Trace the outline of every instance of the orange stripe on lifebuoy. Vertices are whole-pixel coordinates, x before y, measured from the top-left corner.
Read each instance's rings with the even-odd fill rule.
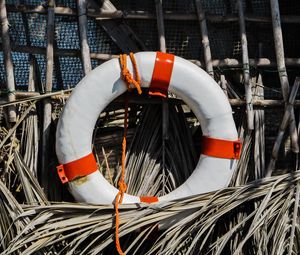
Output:
[[[242,145],[240,141],[240,140],[233,141],[217,139],[215,138],[207,137],[203,136],[202,139],[202,154],[209,156],[218,158],[235,159],[239,159],[240,157]]]
[[[153,72],[152,77],[151,83],[149,87],[149,94],[158,96],[167,97],[168,89],[173,69],[174,61],[174,55],[160,52],[156,52],[156,58]]]
[[[158,198],[154,196],[141,196],[140,198],[140,202],[146,203],[150,203],[148,204],[158,202]]]
[[[86,156],[74,161],[61,165],[57,166],[57,168],[58,174],[63,184],[64,183],[74,180],[76,178],[85,176],[90,174],[96,171],[98,168],[95,158],[92,152]]]

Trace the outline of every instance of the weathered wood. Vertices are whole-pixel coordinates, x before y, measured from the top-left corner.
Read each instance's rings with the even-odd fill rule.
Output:
[[[159,43],[160,51],[162,52],[166,52],[166,44],[165,35],[164,24],[164,20],[162,6],[162,0],[155,0],[156,11],[157,19],[157,26],[159,39]]]
[[[254,112],[254,168],[254,179],[260,179],[264,177],[266,169],[265,168],[265,114],[264,110],[260,109],[255,109]],[[257,99],[264,100],[264,90],[262,74],[260,69],[257,73],[257,77],[253,78],[254,91],[253,99]],[[263,44],[259,42],[259,57],[263,56],[262,48],[263,50]]]
[[[79,27],[80,34],[81,52],[81,56],[82,58],[84,75],[85,75],[92,70],[91,64],[90,53],[87,36],[87,21],[86,4],[86,0],[77,0],[78,13]]]
[[[289,83],[286,68],[284,56],[284,49],[282,32],[280,16],[279,5],[278,0],[270,0],[271,8],[272,22],[274,38],[275,50],[277,63],[277,67],[279,75],[281,86],[283,97],[286,102],[288,101],[289,89]],[[291,119],[290,122],[290,132],[292,147],[293,152],[298,153],[299,151],[298,140],[298,136],[296,126],[295,118],[293,108],[290,115]]]
[[[50,99],[46,98],[43,103],[44,109],[43,123],[42,144],[42,149],[41,170],[39,174],[41,183],[46,195],[48,194],[48,188],[49,184],[48,179],[48,170],[49,156],[48,158],[49,149],[50,131],[52,111],[52,105]],[[54,41],[54,20],[55,12],[54,14],[55,0],[49,0],[48,3],[47,26],[47,33],[46,68],[46,82],[45,93],[52,93],[53,78],[54,58],[54,47],[53,49]]]
[[[50,98],[56,100],[68,99],[69,93],[74,89],[66,89],[68,90],[63,90],[45,94],[40,94],[37,92],[33,92],[15,91],[15,96],[20,99],[13,102],[0,103],[0,107],[6,107],[10,105],[15,105],[36,100],[40,100],[46,98]],[[282,108],[285,104],[284,100],[278,100],[266,99],[262,100],[258,99],[253,99],[253,107],[264,108]],[[130,104],[161,104],[161,98],[152,98],[150,99],[137,96],[130,95]],[[246,101],[241,99],[228,99],[231,106],[236,107],[243,107],[246,105]],[[186,104],[182,100],[178,99],[169,98],[168,101],[172,104]],[[124,99],[121,97],[119,97],[112,102],[116,103],[124,103]],[[295,100],[293,106],[299,109],[300,105],[300,100]],[[2,95],[6,95],[3,92]],[[0,95],[1,97],[1,92]]]
[[[200,23],[200,28],[202,39],[203,49],[205,64],[206,70],[210,76],[214,77],[213,67],[212,62],[211,52],[209,40],[208,35],[207,25],[206,22],[205,13],[202,7],[202,5],[200,0],[195,0],[196,8],[198,17],[199,25]]]
[[[224,74],[221,74],[220,77],[220,84],[222,89],[227,97],[228,97],[227,84],[227,82]]]
[[[243,66],[242,61],[235,59],[227,58],[225,59],[218,59],[212,60],[213,67],[219,67],[238,68]],[[46,48],[33,46],[29,46],[11,45],[12,50],[17,52],[21,52],[33,54],[39,54],[46,55]],[[256,68],[261,67],[276,67],[277,65],[276,61],[266,58],[258,58],[256,59],[249,59],[249,65]],[[54,56],[65,57],[63,56],[76,57],[80,57],[80,50],[70,49],[55,49]],[[118,58],[119,55],[108,54],[91,52],[90,55],[91,59],[106,61],[114,58]],[[286,66],[293,67],[300,67],[300,58],[285,58]],[[188,59],[193,63],[203,68],[203,64],[198,60]],[[1,43],[0,45],[0,49],[4,49]]]
[[[267,169],[266,176],[269,177],[271,176],[273,171],[275,168],[275,164],[278,157],[279,151],[283,138],[286,129],[289,123],[291,115],[293,111],[293,107],[296,96],[299,88],[300,83],[300,79],[298,76],[295,80],[295,81],[294,85],[290,94],[288,102],[286,106],[282,121],[280,125],[278,133],[272,150],[271,160],[270,161]]]
[[[166,141],[169,137],[168,138],[169,122],[169,109],[167,100],[163,98],[162,101],[162,170],[163,168],[162,176],[163,180],[162,183],[163,183],[162,187],[162,194],[165,194],[165,175],[166,177],[165,170],[166,146]],[[159,48],[161,52],[166,52],[166,43],[165,36],[164,21],[162,4],[162,0],[155,0],[156,11],[157,19],[157,27],[159,43]]]
[[[245,96],[247,104],[246,107],[248,130],[253,130],[254,128],[254,116],[252,102],[252,93],[250,77],[250,68],[249,64],[248,47],[246,32],[245,21],[244,16],[243,5],[242,0],[238,0],[239,23],[240,29],[240,33],[242,48],[243,73],[244,82],[245,90]]]
[[[137,19],[150,20],[156,19],[156,15],[150,14],[143,11],[128,11],[125,13],[119,10],[112,11],[108,10],[103,10],[97,11],[89,9],[87,11],[87,15],[95,18],[100,20],[111,19]],[[47,8],[41,5],[37,6],[34,6],[18,4],[10,5],[12,4],[7,4],[7,10],[11,12],[38,13],[36,14],[47,14]],[[164,13],[164,20],[180,20],[185,21],[194,20],[198,20],[198,16],[194,13],[184,14],[168,12],[169,13]],[[206,20],[212,23],[237,22],[239,18],[235,15],[206,15]],[[77,16],[77,10],[73,8],[67,7],[55,7],[55,14],[59,15],[70,16]],[[260,16],[248,14],[245,16],[245,20],[250,22],[267,23],[272,22],[271,18],[267,16]],[[300,15],[283,15],[280,20],[284,23],[300,23]]]
[[[12,57],[11,53],[11,49],[9,33],[9,25],[7,17],[7,13],[6,9],[5,0],[0,0],[0,15],[1,23],[2,41],[3,49],[4,63],[6,75],[6,85],[8,93],[8,101],[15,101],[15,97],[14,93],[15,89],[15,83],[13,65]],[[8,106],[8,121],[11,122],[15,122],[16,120],[16,110],[14,106],[10,106],[9,108]]]

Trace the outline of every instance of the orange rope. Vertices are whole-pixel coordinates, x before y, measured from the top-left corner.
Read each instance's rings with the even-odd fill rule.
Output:
[[[136,80],[135,80],[127,67],[127,56],[126,54],[120,55],[120,59],[121,69],[122,79],[126,82],[128,90],[132,92],[132,88],[129,86],[132,84],[135,86],[138,92],[138,94],[140,94],[142,93],[141,86],[141,81],[140,76],[138,72],[137,65],[134,56],[134,55],[131,51],[130,56],[130,58],[133,65],[134,72],[136,77]]]
[[[127,189],[127,186],[125,182],[125,174],[126,152],[126,142],[128,115],[128,99],[126,96],[125,103],[124,129],[122,144],[122,162],[121,175],[118,183],[119,191],[115,199],[115,219],[116,223],[115,234],[115,242],[116,248],[119,254],[120,255],[125,255],[120,245],[119,234],[119,205],[122,203],[124,195]],[[126,82],[128,90],[130,91],[133,89],[129,86],[132,84],[137,88],[138,94],[142,94],[141,85],[141,80],[138,71],[136,62],[133,53],[130,53],[130,58],[132,62],[136,79],[134,79],[130,72],[127,68],[127,54],[120,55],[120,60],[122,75],[122,79]]]

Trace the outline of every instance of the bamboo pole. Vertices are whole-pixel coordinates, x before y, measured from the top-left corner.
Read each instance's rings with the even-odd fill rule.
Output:
[[[224,74],[221,74],[220,77],[220,81],[221,87],[224,92],[226,96],[227,97],[228,97],[227,84],[227,82]]]
[[[299,88],[300,82],[300,76],[295,79],[294,85],[291,91],[288,102],[287,102],[283,118],[280,126],[279,129],[272,151],[271,159],[268,166],[266,174],[266,177],[271,177],[272,173],[275,168],[275,164],[278,157],[279,150],[282,142],[285,131],[289,123],[291,115],[293,111],[293,107],[296,96]]]
[[[162,0],[155,0],[156,9],[157,21],[158,34],[159,38],[159,43],[160,51],[162,52],[166,52],[166,42],[165,37],[164,20],[162,6]]]
[[[43,131],[42,136],[42,158],[41,162],[42,162],[40,177],[41,184],[44,189],[46,195],[48,195],[48,189],[49,185],[48,178],[48,172],[49,158],[48,156],[50,144],[50,131],[52,116],[52,107],[51,100],[47,97],[44,101]],[[53,77],[54,53],[53,45],[54,43],[54,22],[55,12],[54,14],[55,0],[49,0],[48,3],[47,28],[47,40],[46,63],[46,82],[45,93],[52,93]]]
[[[248,129],[253,131],[254,127],[254,117],[252,101],[252,93],[250,77],[250,68],[249,64],[248,47],[246,32],[244,14],[242,0],[238,0],[239,22],[240,28],[240,32],[242,48],[243,73],[245,90],[245,96],[247,104],[246,106],[247,118]]]
[[[243,65],[242,61],[237,59],[227,58],[225,59],[216,59],[212,60],[213,67],[228,68],[241,68]],[[13,51],[34,54],[39,54],[46,55],[46,49],[42,47],[33,46],[29,46],[13,45],[12,43],[11,47]],[[249,59],[249,65],[256,68],[265,67],[276,67],[277,63],[271,59],[265,58],[258,58],[256,59]],[[65,57],[63,56],[76,57],[80,57],[81,51],[73,49],[56,49],[53,56]],[[107,61],[114,58],[118,58],[118,55],[93,52],[92,52],[90,54],[91,59],[101,60],[103,61]],[[293,67],[300,67],[300,58],[285,58],[286,66]],[[198,60],[190,59],[188,60],[201,67],[204,65]],[[0,43],[0,49],[3,49],[3,45]]]
[[[6,9],[5,0],[0,0],[0,13],[1,23],[2,41],[3,47],[4,63],[6,75],[6,85],[8,93],[8,101],[15,101],[15,83],[13,65],[10,42],[9,31],[9,25],[7,17],[7,13]],[[13,106],[8,107],[8,118],[9,122],[16,122],[16,111],[15,106],[11,105]]]
[[[196,8],[201,32],[202,40],[204,55],[205,64],[206,70],[210,76],[212,76],[214,79],[214,74],[213,69],[211,52],[209,40],[208,35],[207,25],[205,15],[205,13],[202,7],[200,0],[195,0]]]
[[[254,112],[254,124],[255,128],[254,133],[255,140],[254,145],[254,175],[255,179],[260,179],[264,177],[265,175],[265,119],[265,115],[264,110],[259,109],[255,109]],[[264,99],[264,87],[262,86],[256,86],[254,90],[255,91],[254,95],[254,99]],[[253,78],[255,84],[263,84],[262,74],[260,70],[257,73],[257,77]],[[263,44],[259,42],[259,57],[263,56],[262,55]]]
[[[12,105],[17,105],[22,103],[29,102],[35,100],[41,100],[46,98],[50,98],[53,100],[59,100],[68,99],[69,93],[74,89],[66,89],[68,90],[63,90],[45,94],[40,94],[37,92],[32,92],[16,91],[16,96],[18,100],[10,102],[1,102],[0,107],[6,107]],[[279,108],[284,106],[285,102],[282,100],[262,99],[264,100],[257,99],[253,99],[253,106],[259,108]],[[151,98],[151,101],[147,98],[138,97],[131,95],[129,104],[161,104],[161,98]],[[234,107],[243,107],[246,105],[246,101],[241,99],[228,99],[231,106]],[[184,105],[185,104],[182,100],[178,99],[169,98],[169,103],[172,104]],[[125,100],[121,98],[123,97],[119,97],[112,102],[114,103],[123,103]],[[300,108],[300,100],[294,100],[294,108]],[[5,95],[5,93],[0,94],[0,96],[3,94]]]
[[[163,180],[162,191],[164,195],[165,193],[165,179],[166,175],[165,170],[166,146],[166,140],[168,140],[169,122],[169,110],[168,103],[167,99],[162,98],[162,159],[163,169],[162,176]],[[157,23],[159,42],[159,47],[161,52],[166,52],[166,43],[165,36],[164,21],[162,4],[162,0],[155,0],[156,11],[157,19]]]
[[[102,20],[113,19],[130,19],[155,20],[156,16],[152,14],[148,13],[142,13],[134,11],[129,11],[123,12],[119,10],[115,11],[96,11],[93,9],[91,10],[87,9],[87,15],[94,18]],[[11,12],[36,13],[34,14],[47,14],[47,10],[43,5],[35,6],[31,6],[19,4],[7,4],[7,10]],[[227,23],[236,22],[240,19],[235,15],[206,15],[206,20],[212,23]],[[194,21],[198,20],[197,15],[193,14],[188,14],[168,12],[164,14],[164,20],[180,20],[185,21],[194,20]],[[59,15],[68,16],[77,16],[77,10],[73,8],[60,6],[55,8],[55,14]],[[245,15],[245,20],[250,22],[267,23],[271,23],[272,21],[270,17],[266,16],[260,16],[249,14]],[[289,23],[295,24],[300,23],[300,15],[283,15],[281,18],[282,23]]]
[[[86,0],[77,0],[78,11],[79,27],[80,34],[81,50],[81,54],[82,58],[84,75],[85,75],[92,70],[91,63],[90,55],[90,51],[87,38],[87,21],[86,4]]]
[[[277,62],[277,66],[281,85],[283,97],[286,102],[288,101],[289,89],[289,83],[286,68],[284,57],[284,49],[282,32],[281,25],[279,5],[278,0],[270,0],[271,6],[272,21],[274,38],[276,56]],[[293,108],[290,115],[291,118],[290,123],[290,132],[292,148],[293,152],[297,153],[299,152],[298,139],[294,113]]]

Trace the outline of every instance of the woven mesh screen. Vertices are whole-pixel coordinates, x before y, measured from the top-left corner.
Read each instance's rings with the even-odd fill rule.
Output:
[[[119,49],[114,42],[110,39],[108,35],[101,26],[99,22],[95,22],[95,20],[89,17],[88,22],[88,28],[87,33],[88,41],[90,48],[91,52],[97,52],[111,54],[117,54],[121,51]]]
[[[252,23],[248,22],[247,24],[246,22],[246,30],[248,43],[248,47],[249,57],[252,58],[258,58],[260,53],[262,58],[263,57],[273,59],[275,58],[275,52],[273,35],[272,24],[270,23]],[[261,52],[259,52],[259,45],[261,45]]]
[[[163,6],[163,10],[166,12],[186,13],[196,13],[196,11],[194,1],[185,0],[179,1],[168,0],[164,0],[162,4]]]
[[[2,64],[0,64],[0,88],[3,89],[4,89],[4,84],[6,79],[5,76],[5,72],[4,65]],[[0,52],[0,63],[4,63],[3,52]]]
[[[63,49],[80,49],[79,36],[78,32],[79,30],[77,20],[77,18],[75,17],[59,16],[55,16],[55,37],[57,45],[58,48]]]
[[[19,12],[8,12],[8,17],[10,25],[10,30],[11,44],[18,46],[29,46],[40,47],[45,49],[47,44],[46,39],[47,15],[43,14],[23,14]],[[79,37],[78,18],[75,16],[63,16],[55,15],[55,47],[67,50],[77,50],[80,56],[80,44]],[[75,86],[80,81],[83,76],[82,64],[79,57],[58,57],[55,62],[56,69],[53,76],[53,85],[54,89],[59,88],[66,88]],[[111,54],[119,54],[119,49],[95,19],[88,18],[88,40],[91,52],[97,52]],[[15,70],[15,75],[16,85],[20,87],[27,86],[29,77],[29,53],[12,52]],[[38,69],[40,73],[41,84],[44,85],[45,83],[46,60],[44,55],[33,54],[37,61]],[[25,4],[31,6],[46,5],[46,1],[29,0],[16,2],[14,1],[7,1],[7,4]],[[76,8],[76,1],[56,1],[56,5]],[[92,66],[96,68],[102,61],[92,61]],[[0,80],[1,84],[5,83],[3,73],[1,71]],[[60,79],[56,78],[60,75]],[[28,35],[25,34],[28,30]]]
[[[57,57],[56,62],[56,69],[54,75],[54,88],[69,87],[75,86],[83,76],[82,65],[79,58],[80,54],[79,30],[76,16],[63,16],[55,15],[55,30],[56,48],[70,50],[78,50],[78,57]],[[165,20],[165,29],[167,48],[168,52],[190,59],[198,59],[203,61],[203,54],[199,24],[197,20],[187,21]],[[12,45],[46,47],[46,36],[47,16],[43,14],[23,14],[16,12],[8,12]],[[217,24],[208,22],[208,31],[213,59],[236,58],[241,58],[241,47],[238,22],[234,22]],[[258,57],[259,44],[262,44],[262,57],[275,58],[272,27],[270,23],[247,22],[246,26],[250,58]],[[92,18],[88,18],[88,42],[92,52],[112,54],[119,54],[120,50],[101,26],[101,24]],[[150,20],[129,20],[125,21],[145,45],[148,50],[158,50],[158,37],[156,19]],[[207,15],[231,15],[237,13],[236,0],[200,0]],[[286,57],[299,57],[300,53],[299,46],[299,25],[283,24],[283,32]],[[18,86],[27,86],[29,71],[28,57],[28,53],[13,52],[16,82]],[[137,11],[155,14],[155,0],[136,1],[127,0],[112,0],[115,7],[123,11]],[[163,0],[163,11],[167,13],[196,14],[195,1],[187,0]],[[245,13],[259,16],[270,15],[270,5],[269,0],[244,0]],[[300,0],[279,0],[282,15],[297,15],[300,11]],[[6,0],[6,4],[35,6],[42,5],[47,6],[47,0]],[[42,84],[45,84],[45,55],[33,55],[36,57]],[[76,0],[57,0],[55,5],[76,8]],[[92,60],[93,68],[102,63],[101,61]],[[0,75],[0,83],[4,83],[3,71]],[[30,32],[26,37],[26,28]]]
[[[299,58],[300,56],[300,46],[299,48],[300,42],[300,28],[299,24],[283,24],[282,28],[283,32],[284,43],[285,57],[294,58]],[[299,10],[298,15],[300,12]]]
[[[117,9],[119,9],[125,11],[143,11],[149,13],[155,13],[155,1],[153,0],[134,1],[130,0],[111,0],[111,1]]]
[[[144,44],[146,46],[147,50],[151,50],[155,51],[158,50],[158,39],[157,24],[156,20],[128,20],[127,23]]]
[[[200,32],[199,25],[197,21],[173,21],[165,21],[165,34],[167,47],[167,51],[176,55],[189,59],[198,59],[201,57],[202,47]]]

